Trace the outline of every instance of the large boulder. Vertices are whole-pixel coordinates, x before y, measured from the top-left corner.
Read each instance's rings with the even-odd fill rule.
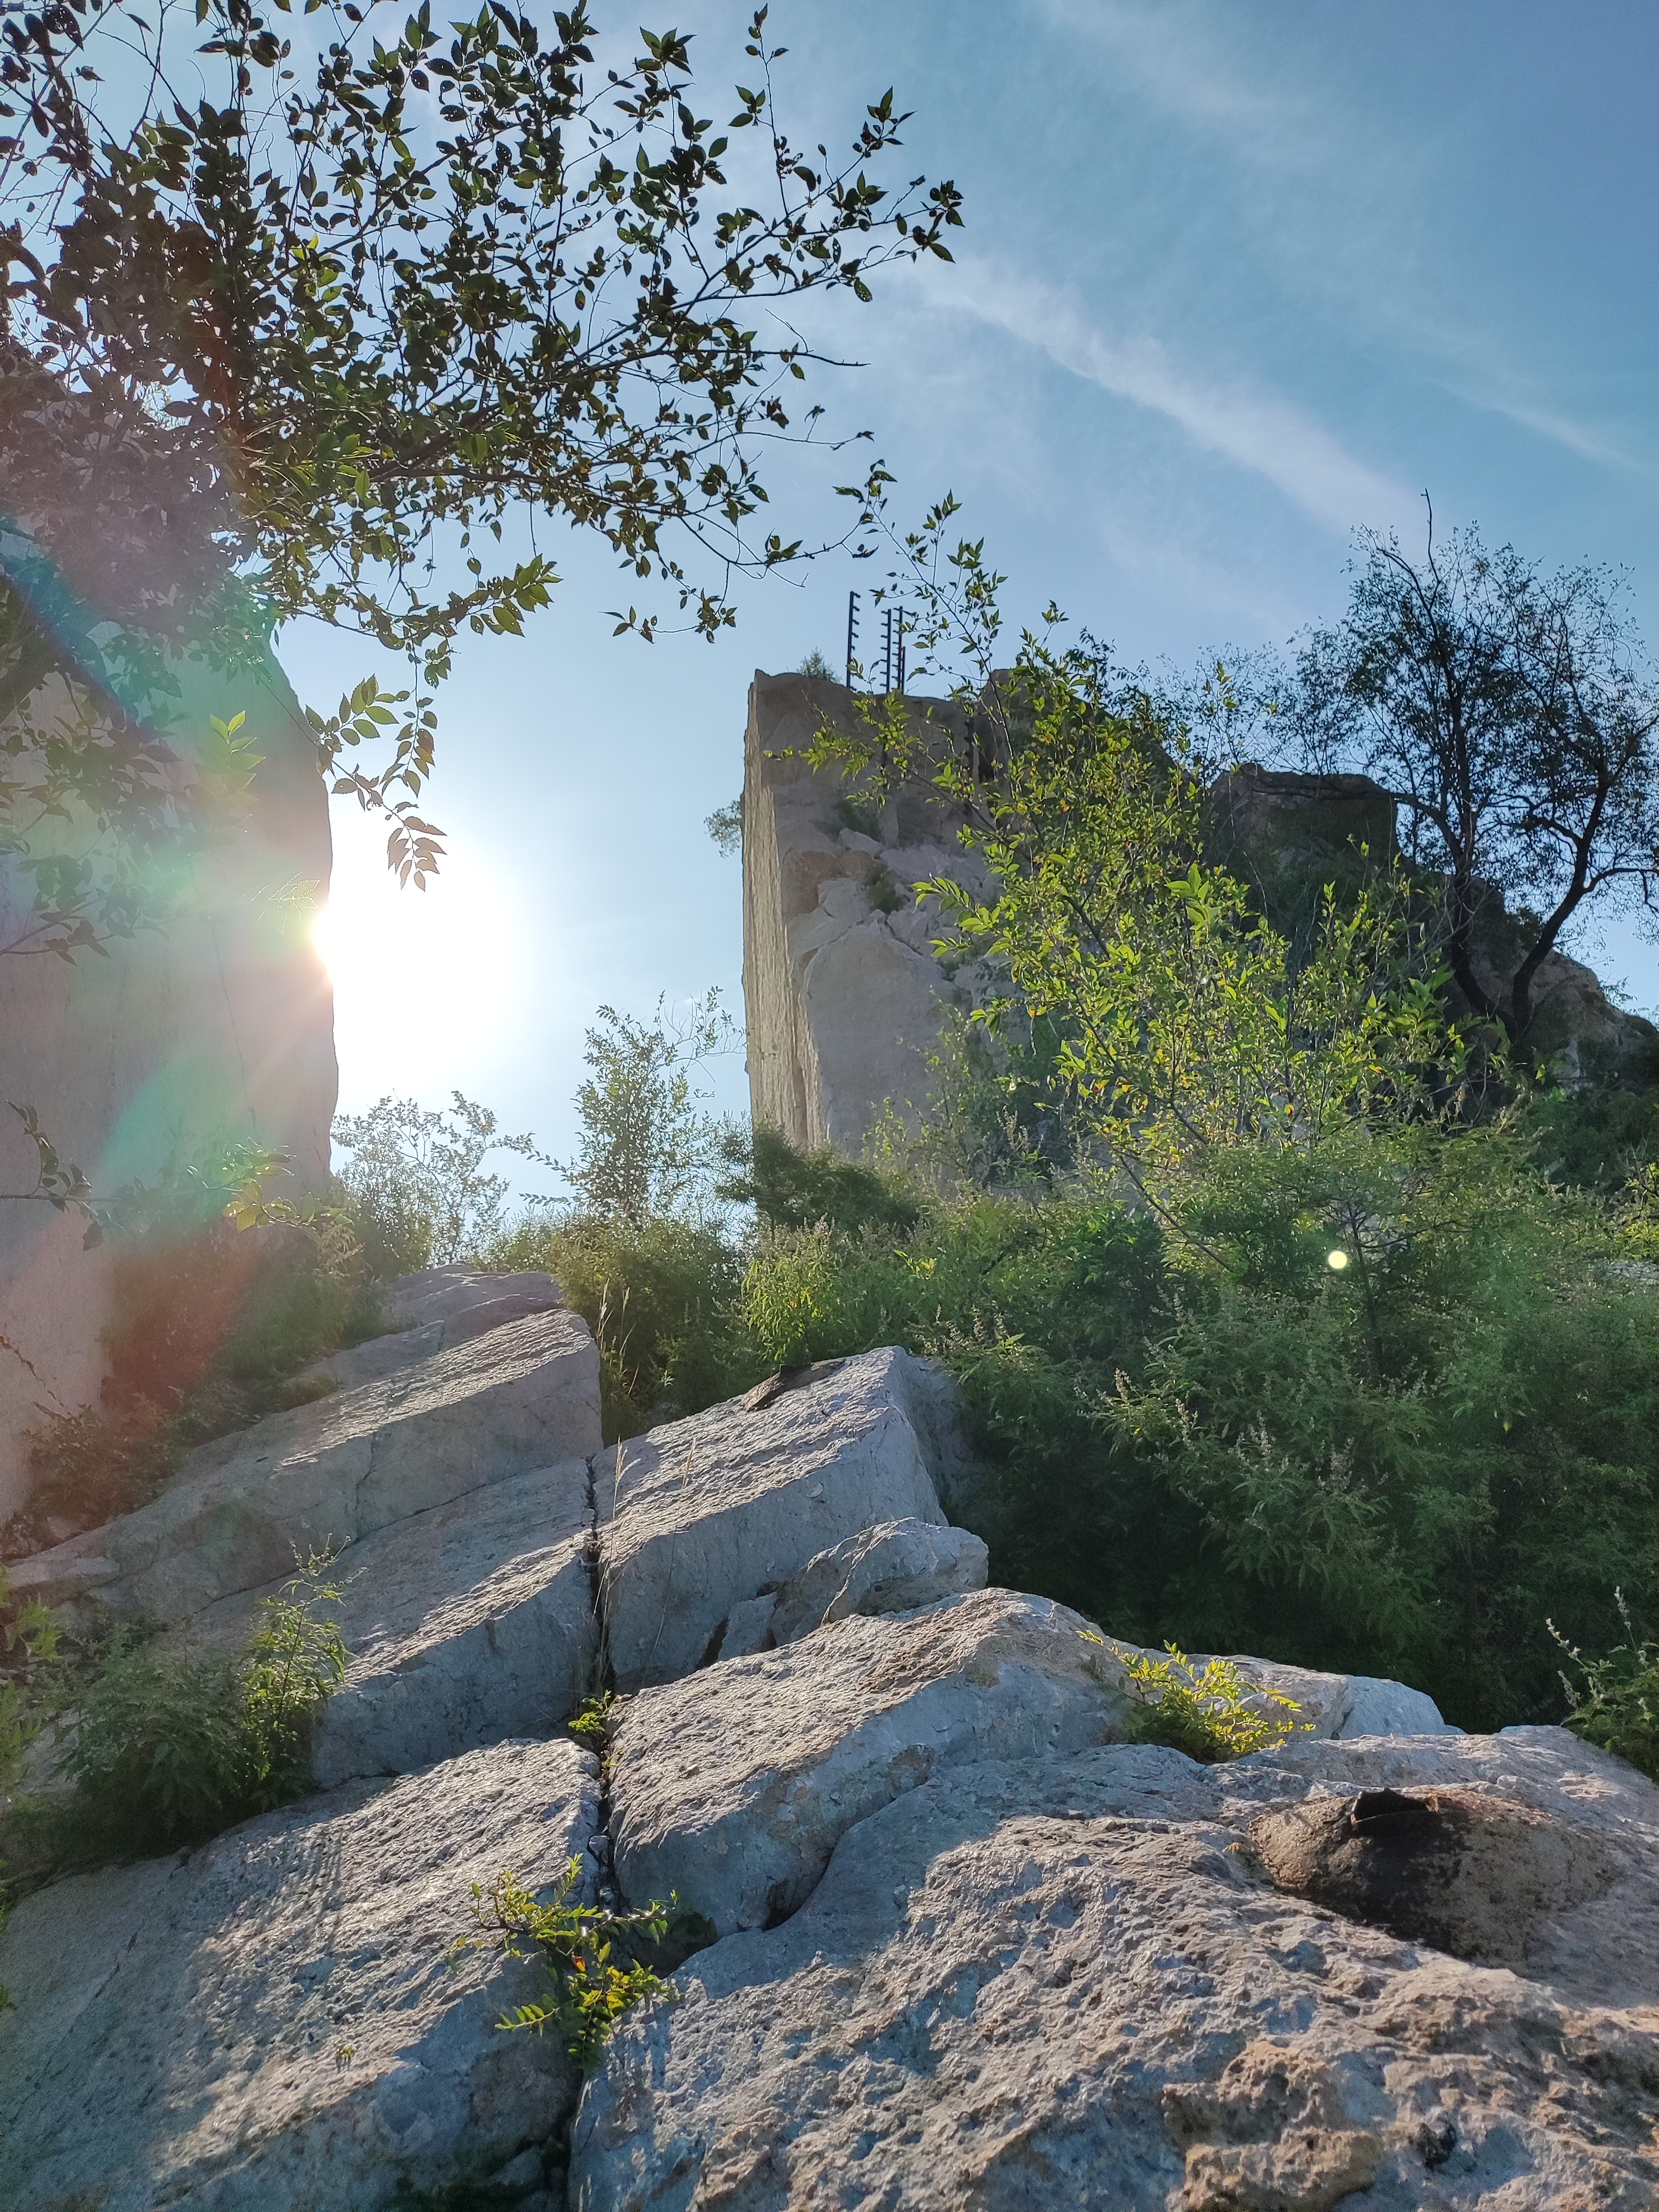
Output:
[[[585,1323],[574,1312],[544,1310],[200,1447],[155,1499],[138,1510],[18,1563],[11,1577],[19,1596],[39,1595],[78,1627],[141,1613],[174,1622],[193,1615],[218,1598],[279,1580],[300,1558],[328,1545],[349,1545],[392,1522],[527,1470],[591,1455],[600,1448],[598,1352]]]
[[[1316,1743],[1211,1770],[1152,1746],[1091,1748],[1069,1758],[950,1766],[844,1832],[821,1883],[785,1924],[730,1935],[686,1966],[681,2005],[624,2025],[577,2112],[570,2202],[582,2212],[660,2212],[716,2203],[726,2212],[856,2200],[887,2208],[1159,2207],[1165,2212],[1323,2212],[1346,2202],[1543,2212],[1592,2205],[1632,2212],[1659,2201],[1659,2018],[1651,2008],[1659,1875],[1659,1790],[1555,1729],[1479,1737]],[[1529,1806],[1564,1848],[1528,1860],[1525,1880],[1555,1877],[1560,1892],[1518,1897],[1534,1938],[1519,1972],[1449,1954],[1277,1886],[1251,1840],[1264,1819],[1379,1790],[1452,1790]],[[1595,1886],[1569,1875],[1576,1844],[1597,1869]]]
[[[504,1737],[550,1734],[599,1684],[599,1632],[592,1602],[590,1492],[586,1462],[580,1460],[511,1477],[380,1529],[344,1551],[328,1570],[341,1601],[329,1609],[352,1656],[342,1686],[324,1708],[316,1727],[313,1764],[318,1783],[328,1787],[358,1776],[407,1772]],[[191,1623],[189,1633],[234,1649],[241,1647],[256,1624],[260,1603],[281,1584],[221,1601]]]
[[[563,1296],[555,1279],[541,1271],[489,1273],[460,1267],[431,1268],[383,1285],[379,1303],[384,1333],[309,1364],[297,1379],[301,1385],[317,1390],[352,1388],[465,1343],[499,1327],[561,1306]]]
[[[1082,1618],[1048,1600],[987,1589],[903,1616],[842,1619],[780,1651],[721,1662],[676,1683],[644,1691],[626,1705],[614,1738],[611,1768],[615,1861],[619,1886],[637,1903],[674,1891],[724,1931],[775,1923],[799,1908],[821,1876],[841,1836],[883,1805],[945,1767],[983,1759],[1045,1759],[1123,1734],[1130,1702],[1091,1672]]]
[[[184,2203],[204,2212],[370,2212],[406,2189],[436,2191],[501,2172],[532,2182],[541,2147],[558,2136],[579,2085],[561,2037],[501,2033],[497,2018],[541,1991],[538,1967],[450,1946],[470,1925],[471,1887],[510,1866],[533,1888],[550,1886],[574,1856],[591,1897],[596,1871],[586,1855],[599,1820],[594,1761],[568,1742],[495,1746],[389,1785],[356,1784],[243,1825],[196,1853],[66,1880],[21,1902],[0,1939],[0,1972],[17,2008],[0,2018],[0,2207],[6,2212],[143,2212]]]
[[[908,1519],[945,1523],[933,1475],[939,1464],[939,1385],[924,1365],[901,1350],[884,1349],[841,1362],[799,1387],[733,1401],[664,1426],[604,1453],[594,1467],[602,1555],[602,1606],[611,1664],[622,1689],[677,1680],[698,1666],[735,1605],[775,1588],[831,1546],[878,1522]]]

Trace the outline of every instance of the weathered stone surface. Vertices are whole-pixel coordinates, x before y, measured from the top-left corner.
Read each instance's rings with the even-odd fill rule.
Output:
[[[905,1352],[886,1349],[848,1360],[832,1373],[752,1413],[731,1404],[673,1423],[606,1452],[595,1462],[595,1490],[601,1528],[605,1627],[618,1685],[626,1691],[691,1673],[734,1606],[785,1580],[834,1543],[878,1521],[910,1518],[943,1523],[930,1462],[931,1431],[911,1417],[932,1402],[933,1384]]]
[[[385,1285],[380,1304],[386,1332],[308,1365],[297,1378],[301,1382],[349,1389],[455,1347],[504,1324],[557,1308],[563,1303],[559,1285],[543,1271],[490,1274],[459,1267],[430,1269]]]
[[[849,721],[854,711],[848,692],[830,682],[757,672],[750,691],[744,801],[744,985],[750,1089],[755,1117],[808,1147],[830,1142],[854,1152],[884,1103],[905,1113],[925,1101],[929,1080],[926,1061],[948,1004],[971,1004],[982,975],[975,965],[948,975],[931,949],[945,924],[934,902],[916,904],[910,886],[945,872],[981,891],[990,884],[982,860],[955,842],[961,815],[902,796],[857,823],[842,823],[835,809],[848,793],[840,775],[811,768],[803,755],[824,722]],[[942,744],[961,735],[962,716],[948,702],[917,700],[913,712],[936,723]]]
[[[778,1649],[840,1619],[908,1611],[986,1587],[989,1552],[982,1540],[967,1530],[915,1521],[877,1523],[817,1556],[787,1582],[776,1594],[769,1624],[771,1644]]]
[[[592,1455],[600,1445],[598,1351],[579,1316],[557,1310],[507,1324],[435,1357],[260,1422],[251,1429],[200,1447],[159,1497],[137,1511],[17,1564],[14,1585],[88,1620],[144,1611],[167,1620],[185,1620],[220,1597],[280,1579],[300,1555],[331,1543],[351,1543],[391,1522],[531,1468]]]
[[[1456,1735],[1460,1732],[1445,1723],[1433,1700],[1425,1694],[1392,1680],[1324,1673],[1238,1654],[1232,1660],[1243,1680],[1294,1700],[1300,1711],[1292,1717],[1297,1732],[1316,1739],[1350,1739],[1365,1735]],[[1194,1655],[1193,1663],[1201,1668],[1212,1655]],[[1114,1663],[1109,1652],[1101,1662],[1110,1668]]]
[[[343,1686],[325,1707],[317,1727],[313,1763],[318,1783],[327,1787],[358,1776],[407,1772],[502,1738],[550,1734],[596,1685],[599,1640],[586,1553],[590,1528],[586,1462],[578,1461],[508,1478],[380,1529],[342,1553],[329,1571],[343,1598],[331,1611],[353,1656]],[[254,1625],[263,1589],[222,1601],[195,1619],[191,1632],[240,1647]]]
[[[152,857],[160,876],[190,882],[192,895],[165,926],[108,942],[101,957],[9,957],[0,962],[0,1039],[3,1039],[4,1097],[35,1104],[62,1158],[78,1162],[103,1197],[134,1182],[153,1184],[164,1170],[228,1139],[287,1151],[293,1160],[289,1196],[325,1186],[337,1082],[330,980],[309,926],[311,902],[325,897],[331,867],[330,807],[313,734],[276,660],[231,675],[188,654],[173,664],[178,694],[154,699],[145,719],[170,754],[174,790],[189,790],[213,718],[247,717],[241,732],[258,762],[241,828],[199,850],[161,843]],[[85,1252],[83,1219],[44,1205],[0,1206],[0,1522],[27,1504],[27,1442],[46,1413],[74,1413],[96,1402],[109,1365],[103,1333],[118,1319],[117,1243]],[[19,854],[0,854],[0,943],[12,947],[35,919],[36,886]],[[0,1115],[0,1190],[33,1188],[40,1158],[15,1115]],[[93,824],[71,812],[30,834],[36,856],[82,855],[98,843]],[[24,711],[38,733],[78,717],[58,676],[36,690]],[[8,486],[8,573],[19,574],[14,484]],[[5,737],[20,736],[17,719],[7,717]],[[283,884],[299,896],[272,900]]]
[[[0,1940],[0,1972],[18,2008],[0,2020],[0,2205],[7,2212],[148,2212],[184,2203],[207,2212],[362,2212],[391,2202],[401,2182],[424,2191],[493,2172],[558,2130],[578,2085],[558,2036],[503,2035],[493,2025],[504,2007],[526,2002],[540,1989],[539,1972],[465,1952],[452,1966],[447,1947],[468,1925],[470,1887],[510,1866],[532,1886],[550,1885],[569,1856],[584,1855],[597,1818],[593,1760],[570,1743],[498,1745],[385,1787],[361,1783],[244,1825],[192,1855],[68,1880],[21,1902]]]
[[[1659,2015],[1651,2008],[1659,1794],[1630,1771],[1553,1729],[1498,1736],[1316,1744],[1211,1770],[1153,1747],[1090,1748],[1069,1759],[971,1765],[938,1773],[846,1832],[815,1893],[785,1925],[731,1935],[683,1969],[684,2003],[623,2029],[577,2113],[570,2200],[582,2212],[769,2212],[796,2206],[1138,2208],[1169,2212],[1322,2212],[1342,2202],[1534,2212],[1594,2206],[1636,2212],[1659,2201]],[[1450,1784],[1526,1802],[1622,1863],[1602,1897],[1544,1916],[1527,1975],[1468,1964],[1273,1889],[1248,1848],[1248,1828],[1266,1812],[1358,1789]]]
[[[1122,1734],[1127,1702],[1091,1675],[1081,1617],[1044,1599],[988,1589],[900,1617],[842,1619],[782,1650],[720,1663],[674,1684],[644,1691],[626,1706],[612,1744],[613,1841],[618,1883],[637,1903],[675,1891],[723,1931],[772,1923],[798,1908],[820,1877],[840,1837],[855,1823],[945,1766],[984,1759],[1044,1759]]]

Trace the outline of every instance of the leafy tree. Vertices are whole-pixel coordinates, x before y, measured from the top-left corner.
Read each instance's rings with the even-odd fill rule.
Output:
[[[672,30],[604,49],[585,3],[555,15],[550,36],[502,4],[439,31],[426,4],[396,24],[374,3],[216,0],[146,11],[69,0],[0,27],[0,217],[9,279],[0,443],[7,492],[14,690],[76,629],[94,680],[133,713],[153,645],[205,647],[228,668],[256,666],[275,624],[306,612],[410,656],[416,683],[390,698],[365,684],[313,724],[337,788],[394,809],[393,863],[430,864],[429,830],[411,812],[432,761],[434,685],[463,631],[516,632],[558,580],[544,550],[494,552],[517,519],[544,513],[599,532],[636,578],[658,577],[706,635],[732,619],[727,580],[801,556],[802,544],[757,528],[759,441],[800,434],[784,401],[818,355],[764,307],[820,289],[871,298],[870,277],[891,259],[942,255],[960,203],[950,183],[886,191],[869,172],[901,142],[891,92],[868,106],[845,161],[793,144],[775,116],[763,8],[750,27],[751,76],[725,126],[696,113],[688,40]],[[343,756],[388,732],[391,760],[371,770]],[[677,532],[713,564],[699,580],[673,548]],[[652,635],[658,618],[629,607],[617,624]],[[112,652],[89,643],[96,622],[122,626]]]
[[[803,1152],[793,1146],[777,1131],[763,1127],[754,1130],[746,1161],[717,1188],[720,1195],[738,1203],[754,1204],[759,1220],[771,1227],[789,1230],[811,1229],[820,1222],[840,1231],[854,1231],[867,1226],[907,1229],[914,1226],[921,1213],[917,1202],[890,1179],[839,1156],[830,1146]]]
[[[710,1172],[729,1151],[729,1131],[699,1108],[692,1079],[696,1066],[709,1057],[734,1048],[735,1030],[713,988],[679,1024],[665,1018],[662,1000],[651,1024],[602,1006],[597,1024],[586,1032],[585,1060],[590,1073],[579,1087],[575,1100],[581,1125],[577,1160],[562,1169],[585,1212],[639,1230],[649,1221],[696,1208],[707,1193]]]
[[[962,842],[989,863],[996,890],[983,900],[946,877],[919,886],[955,921],[955,947],[981,956],[1008,979],[1006,997],[981,1012],[991,1024],[1012,1012],[1057,1024],[1056,1073],[1114,1159],[1139,1181],[1220,1147],[1264,1141],[1313,1147],[1355,1116],[1413,1110],[1461,1066],[1462,1043],[1440,1010],[1428,921],[1398,875],[1379,872],[1344,899],[1326,893],[1307,944],[1295,945],[1255,910],[1246,888],[1206,854],[1200,787],[1180,756],[1180,738],[1143,691],[1123,684],[1091,641],[1065,649],[1027,632],[1012,668],[995,671],[1000,578],[986,568],[978,544],[941,552],[950,500],[902,546],[921,652],[958,645],[971,667],[947,716],[917,715],[901,700],[866,703],[853,728],[822,730],[811,757],[848,770],[870,793],[908,781],[929,785],[963,812]]]
[[[351,1155],[337,1171],[354,1203],[354,1216],[371,1273],[384,1277],[455,1262],[500,1231],[508,1187],[505,1178],[484,1170],[492,1152],[507,1152],[550,1166],[529,1134],[502,1135],[494,1112],[455,1091],[452,1113],[423,1110],[415,1101],[383,1098],[364,1115],[338,1117],[333,1131],[335,1142]]]
[[[1376,777],[1401,810],[1402,840],[1413,863],[1443,875],[1445,956],[1464,999],[1523,1049],[1535,1018],[1538,971],[1593,901],[1653,906],[1659,886],[1659,675],[1646,657],[1615,577],[1588,564],[1547,575],[1509,546],[1491,553],[1473,529],[1437,544],[1431,524],[1425,557],[1413,562],[1393,536],[1360,533],[1360,558],[1346,617],[1306,639],[1292,676],[1269,687],[1265,698],[1309,764],[1322,771],[1357,768]],[[1529,901],[1510,946],[1496,929],[1505,890]]]

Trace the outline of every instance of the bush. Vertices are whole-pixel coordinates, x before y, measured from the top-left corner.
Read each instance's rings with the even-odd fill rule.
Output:
[[[1302,1709],[1294,1698],[1245,1681],[1231,1659],[1211,1658],[1200,1668],[1172,1643],[1164,1658],[1112,1646],[1138,1702],[1135,1732],[1139,1741],[1169,1745],[1202,1764],[1219,1763],[1277,1747],[1312,1724],[1291,1719]],[[1085,1640],[1105,1647],[1105,1638],[1085,1632]],[[1096,1662],[1097,1676],[1104,1683],[1109,1679]]]
[[[671,1215],[634,1227],[627,1220],[580,1214],[523,1222],[481,1249],[479,1264],[501,1269],[544,1269],[558,1279],[568,1303],[585,1318],[600,1350],[603,1428],[607,1442],[626,1439],[663,1420],[701,1410],[759,1379],[765,1364],[733,1326],[743,1261],[720,1227]]]
[[[805,1152],[796,1149],[778,1131],[762,1127],[754,1130],[746,1172],[740,1169],[716,1187],[719,1197],[732,1203],[754,1205],[759,1221],[771,1227],[789,1230],[811,1229],[821,1222],[836,1230],[855,1231],[868,1226],[911,1228],[922,1211],[915,1197],[900,1187],[896,1180],[857,1164],[828,1146]]]
[[[318,1608],[338,1601],[339,1592],[324,1580],[327,1561],[319,1558],[304,1565],[278,1596],[262,1601],[259,1627],[240,1655],[169,1645],[129,1627],[118,1630],[92,1662],[88,1679],[72,1697],[74,1727],[55,1768],[74,1788],[67,1799],[37,1800],[15,1811],[10,1844],[26,1879],[106,1859],[147,1856],[199,1842],[238,1821],[287,1802],[311,1786],[311,1733],[315,1714],[343,1679],[348,1656],[334,1622],[318,1617]]]
[[[1564,1724],[1586,1741],[1626,1760],[1652,1780],[1659,1781],[1659,1644],[1638,1639],[1621,1591],[1614,1590],[1615,1600],[1626,1641],[1601,1657],[1588,1657],[1549,1625],[1550,1632],[1581,1678],[1576,1685],[1564,1671],[1560,1678],[1570,1707]]]

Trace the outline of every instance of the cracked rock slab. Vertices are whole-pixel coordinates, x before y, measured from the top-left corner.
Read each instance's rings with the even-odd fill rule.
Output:
[[[404,1773],[504,1737],[550,1735],[596,1685],[599,1646],[587,1554],[590,1525],[587,1464],[580,1460],[511,1477],[379,1530],[343,1552],[328,1571],[343,1597],[330,1611],[352,1656],[343,1684],[324,1708],[316,1726],[313,1760],[318,1784],[327,1788],[359,1776]],[[239,1649],[256,1626],[259,1601],[282,1585],[219,1601],[191,1625],[206,1640]]]
[[[986,1587],[989,1554],[984,1541],[967,1530],[913,1521],[880,1522],[817,1556],[778,1590],[768,1625],[772,1644],[779,1648],[842,1618],[908,1611]]]
[[[459,1267],[431,1269],[391,1281],[382,1288],[381,1311],[388,1332],[309,1364],[296,1379],[299,1382],[337,1389],[352,1388],[465,1343],[496,1328],[562,1305],[562,1295],[555,1279],[540,1270],[493,1275]]]
[[[329,1544],[350,1545],[388,1524],[530,1469],[592,1455],[600,1447],[598,1350],[579,1315],[554,1310],[513,1322],[432,1358],[285,1413],[198,1449],[157,1498],[137,1511],[16,1564],[14,1589],[68,1610],[71,1626],[95,1627],[101,1619],[143,1613],[178,1622],[222,1597],[280,1580],[301,1557]]]
[[[1644,2212],[1659,2200],[1659,2014],[1646,1999],[1629,2010],[1626,1929],[1652,1915],[1659,1791],[1559,1731],[1533,1729],[1504,1737],[1324,1741],[1210,1770],[1152,1746],[1091,1748],[1065,1759],[969,1765],[935,1774],[842,1834],[823,1882],[787,1924],[728,1936],[682,1970],[683,2003],[622,2029],[578,2108],[570,2201],[581,2212],[997,2212],[1060,2205],[1101,2212],[1323,2212],[1341,2204],[1479,2212]],[[1246,1829],[1266,1808],[1375,1785],[1378,1778],[1504,1790],[1623,1856],[1622,1882],[1583,1914],[1567,1955],[1575,1986],[1460,1961],[1273,1888],[1247,1849]]]
[[[803,1904],[847,1830],[943,1768],[986,1758],[1045,1759],[1123,1733],[1128,1703],[1090,1674],[1081,1617],[1048,1600],[988,1589],[906,1615],[844,1619],[781,1650],[718,1663],[676,1684],[645,1690],[626,1705],[613,1737],[611,1777],[615,1860],[619,1885],[636,1904],[674,1891],[723,1932],[776,1923]]]
[[[0,2019],[0,2207],[6,2212],[148,2212],[188,2204],[193,2212],[374,2212],[406,2186],[431,2191],[497,2169],[559,2130],[577,2094],[577,2074],[558,2037],[498,2033],[500,2012],[540,1993],[540,1970],[449,1946],[468,1925],[470,1887],[510,1865],[532,1887],[547,1887],[586,1846],[598,1814],[594,1761],[568,1742],[498,1745],[386,1786],[360,1783],[241,1826],[192,1854],[65,1880],[22,1901],[0,1939],[0,1971],[18,2008]]]
[[[788,1578],[823,1551],[878,1522],[908,1519],[945,1522],[933,1480],[945,1432],[937,1378],[902,1350],[884,1349],[844,1361],[832,1373],[751,1412],[733,1402],[666,1425],[605,1453],[595,1463],[606,1632],[618,1686],[627,1691],[690,1674],[736,1605]]]

